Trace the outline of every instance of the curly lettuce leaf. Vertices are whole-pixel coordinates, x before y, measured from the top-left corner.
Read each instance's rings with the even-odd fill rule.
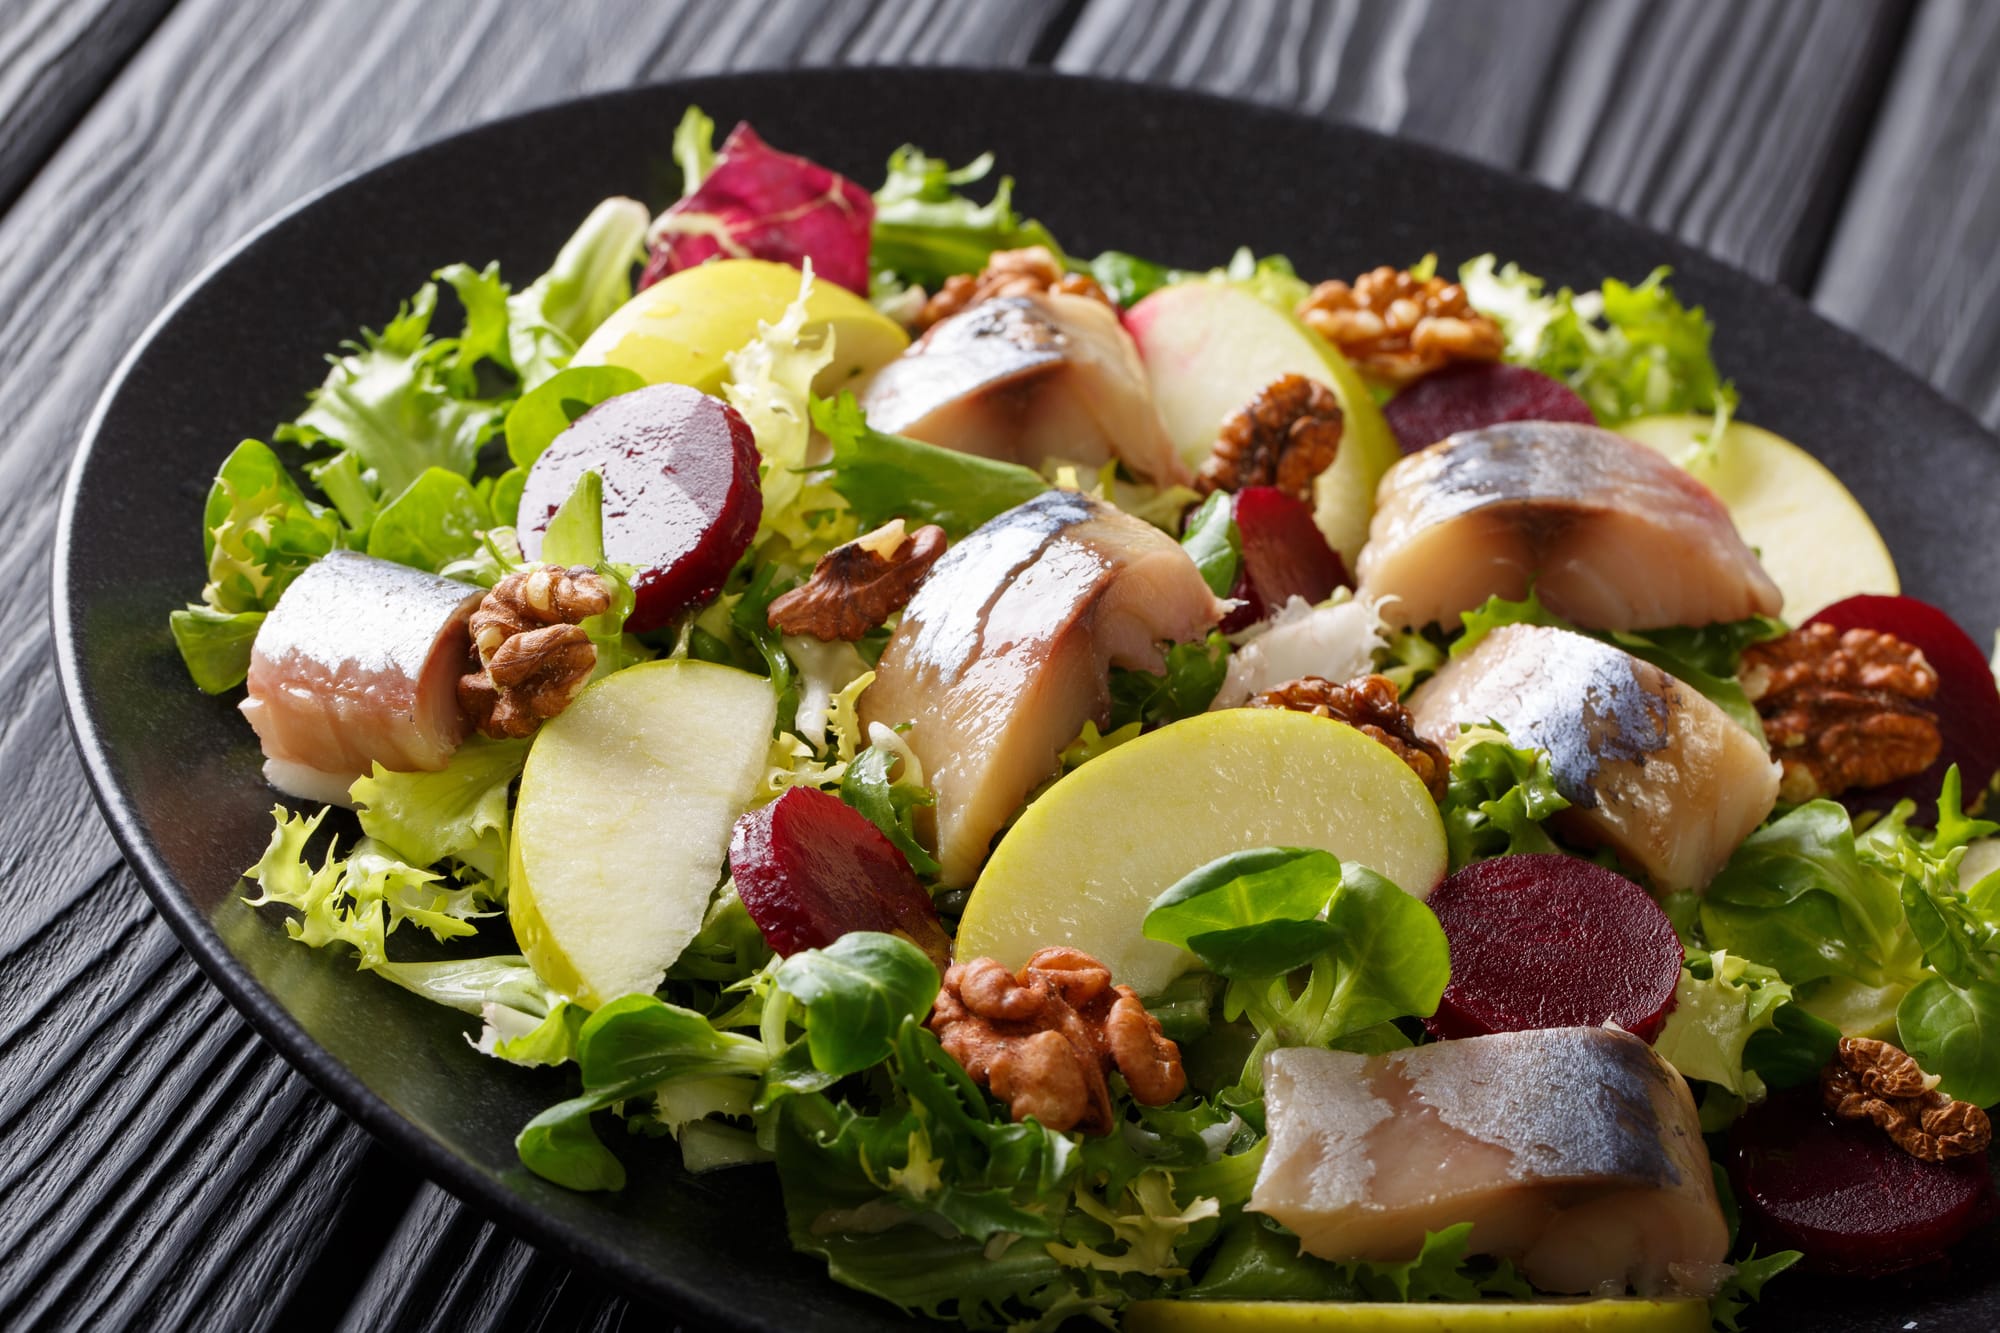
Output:
[[[549,268],[524,289],[506,298],[506,356],[523,392],[532,391],[568,365],[578,346],[614,311],[631,298],[634,267],[644,261],[644,241],[650,218],[645,206],[632,198],[614,197],[601,201],[563,245]]]
[[[1161,674],[1115,667],[1110,675],[1111,714],[1108,725],[1115,731],[1136,723],[1151,727],[1206,712],[1227,679],[1232,644],[1217,630],[1201,640],[1169,646]]]
[[[504,879],[510,823],[509,789],[525,765],[530,740],[495,740],[476,735],[461,746],[444,769],[433,772],[391,772],[376,764],[371,776],[357,779],[350,788],[364,834],[395,849],[410,863],[430,867],[448,861],[459,862],[491,880]]]
[[[884,184],[874,193],[875,217],[870,255],[871,288],[878,292],[908,283],[934,289],[950,276],[980,272],[994,251],[1042,245],[1061,259],[1063,250],[1040,222],[1020,217],[1012,204],[1013,179],[1001,177],[987,203],[976,203],[960,189],[984,180],[995,166],[992,154],[984,154],[958,169],[907,144],[890,155]]]
[[[811,387],[814,376],[830,362],[834,353],[832,330],[823,328],[807,339],[807,300],[815,278],[809,262],[802,273],[798,294],[774,324],[760,322],[758,336],[726,356],[731,378],[725,389],[729,401],[751,427],[762,459],[761,480],[764,507],[757,540],[775,533],[796,548],[806,547],[813,535],[806,516],[815,497],[808,493],[806,474],[812,425]]]
[[[894,749],[872,743],[849,763],[839,783],[840,799],[870,820],[904,855],[919,876],[936,875],[940,865],[924,847],[916,832],[916,810],[935,805],[935,796],[912,774],[914,755],[906,757]]]
[[[1491,727],[1471,729],[1459,740],[1449,772],[1446,796],[1439,808],[1445,825],[1452,870],[1495,856],[1560,851],[1541,825],[1571,803],[1556,789],[1548,755],[1544,750],[1511,746],[1503,732]]]
[[[1641,416],[1669,412],[1710,412],[1717,418],[1710,437],[1719,436],[1734,408],[1737,393],[1718,373],[1710,348],[1713,330],[1702,309],[1684,307],[1665,284],[1671,270],[1658,267],[1636,286],[1608,278],[1597,291],[1578,294],[1565,287],[1549,296],[1544,281],[1511,263],[1501,267],[1490,253],[1462,265],[1459,279],[1474,307],[1494,318],[1507,340],[1505,358],[1568,382],[1605,426]]]
[[[1778,1011],[1792,999],[1792,991],[1776,971],[1721,950],[1689,954],[1677,985],[1674,1007],[1655,1043],[1655,1050],[1685,1077],[1717,1084],[1749,1102],[1762,1101],[1766,1086],[1757,1073],[1746,1066],[1746,1049],[1754,1034],[1775,1030]]]

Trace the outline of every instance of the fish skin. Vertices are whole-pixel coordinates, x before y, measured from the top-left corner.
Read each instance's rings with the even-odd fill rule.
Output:
[[[1779,769],[1761,744],[1708,699],[1658,668],[1599,640],[1565,630],[1524,624],[1500,627],[1417,689],[1408,700],[1418,734],[1449,749],[1464,725],[1498,724],[1515,744],[1547,751],[1554,785],[1572,806],[1553,818],[1558,829],[1579,842],[1610,846],[1663,890],[1704,889],[1739,843],[1768,815],[1777,801]]]
[[[1185,551],[1168,535],[1102,501],[1072,491],[1052,490],[1001,514],[953,546],[928,574],[878,663],[876,678],[858,702],[861,724],[911,725],[906,737],[934,787],[937,854],[946,884],[968,885],[984,862],[990,842],[1036,786],[1059,770],[1059,754],[1089,720],[1105,723],[1109,709],[1108,669],[1113,665],[1159,673],[1165,665],[1159,642],[1197,637],[1225,613]]]
[[[1683,1079],[1642,1040],[1611,1027],[1582,1027],[1510,1033],[1437,1043],[1375,1056],[1307,1048],[1276,1050],[1265,1061],[1267,1153],[1248,1207],[1273,1217],[1300,1235],[1304,1250],[1332,1260],[1400,1261],[1414,1257],[1426,1232],[1471,1221],[1470,1251],[1512,1258],[1538,1287],[1551,1291],[1669,1290],[1705,1295],[1729,1244],[1694,1103]],[[1599,1242],[1575,1234],[1578,1219],[1598,1228]],[[1616,1208],[1625,1226],[1599,1217]]]
[[[861,405],[871,427],[949,448],[1039,469],[1051,458],[1092,469],[1118,458],[1140,478],[1162,485],[1187,483],[1191,477],[1168,438],[1135,346],[1116,316],[1101,302],[1062,292],[989,299],[935,324],[898,359],[879,369],[861,393]]]
[[[1455,434],[1399,461],[1380,482],[1370,536],[1357,564],[1361,595],[1389,597],[1383,613],[1399,629],[1436,622],[1451,628],[1490,596],[1519,600],[1532,586],[1545,605],[1570,622],[1589,628],[1628,630],[1704,624],[1778,613],[1783,597],[1735,528],[1724,505],[1700,482],[1652,450],[1597,427],[1572,423],[1516,422]]]
[[[456,684],[470,650],[466,621],[482,596],[482,589],[351,551],[335,551],[313,565],[291,584],[261,626],[253,647],[242,711],[256,731],[268,760],[266,776],[282,789],[313,797],[369,774],[376,763],[394,772],[443,769],[470,728],[457,705]]]

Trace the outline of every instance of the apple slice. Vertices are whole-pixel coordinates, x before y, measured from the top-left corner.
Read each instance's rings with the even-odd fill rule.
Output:
[[[760,322],[775,325],[800,291],[800,270],[766,259],[715,260],[677,272],[642,290],[612,314],[591,334],[569,364],[577,366],[617,365],[639,373],[649,384],[676,383],[718,394],[728,375],[724,357],[756,338]],[[835,359],[815,377],[814,391],[827,396],[897,357],[909,343],[903,330],[860,297],[829,281],[815,281],[807,299],[808,328],[829,327],[835,340]]]
[[[650,994],[698,930],[721,874],[733,824],[750,803],[765,769],[776,704],[768,681],[733,668],[687,659],[645,663],[605,677],[542,727],[529,754],[515,807],[507,913],[523,954],[544,982],[593,1009],[623,994]]]
[[[1170,437],[1189,470],[1197,468],[1214,443],[1222,423],[1275,379],[1295,372],[1327,384],[1338,397],[1345,419],[1339,454],[1315,484],[1315,517],[1327,540],[1351,570],[1366,539],[1379,479],[1401,456],[1396,440],[1363,380],[1333,346],[1290,315],[1237,285],[1204,279],[1169,286],[1138,302],[1124,318],[1139,349]]]
[[[1723,501],[1743,539],[1757,551],[1763,567],[1784,594],[1783,616],[1796,625],[1835,601],[1860,593],[1896,594],[1901,587],[1889,550],[1860,503],[1830,470],[1802,448],[1768,430],[1733,421],[1711,456],[1691,471]],[[1617,433],[1646,445],[1679,462],[1688,457],[1713,423],[1708,415],[1672,414],[1639,418],[1616,426]]]
[[[1185,951],[1143,938],[1141,922],[1155,898],[1185,874],[1228,852],[1267,846],[1318,848],[1371,868],[1417,897],[1427,895],[1447,871],[1447,847],[1439,813],[1420,779],[1386,747],[1343,723],[1288,711],[1233,709],[1182,720],[1114,748],[1063,778],[1029,806],[995,850],[968,899],[954,949],[959,958],[990,956],[1015,969],[1039,948],[1065,944],[1091,954],[1143,995],[1155,994],[1193,962]]]

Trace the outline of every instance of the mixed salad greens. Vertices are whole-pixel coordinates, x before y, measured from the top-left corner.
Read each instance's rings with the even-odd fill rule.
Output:
[[[202,517],[206,586],[170,623],[194,683],[217,695],[246,684],[264,715],[319,687],[280,657],[280,602],[350,552],[487,591],[545,568],[594,575],[602,607],[577,618],[589,685],[537,733],[472,735],[418,768],[373,760],[331,787],[354,819],[279,806],[250,902],[281,907],[291,936],[478,1021],[468,1037],[498,1062],[574,1067],[578,1092],[521,1128],[521,1162],[572,1190],[620,1189],[627,1135],[672,1139],[687,1171],[775,1170],[792,1242],[848,1285],[973,1328],[1050,1327],[1152,1301],[1521,1301],[1537,1294],[1519,1266],[1478,1246],[1470,1218],[1435,1230],[1402,1259],[1318,1257],[1251,1199],[1267,1156],[1266,1055],[1305,1046],[1376,1056],[1421,1049],[1455,975],[1451,931],[1420,895],[1436,878],[1500,858],[1586,857],[1654,890],[1682,953],[1652,1048],[1694,1088],[1732,1249],[1699,1322],[1727,1327],[1799,1250],[1760,1253],[1735,1228],[1730,1126],[1822,1076],[1843,1037],[1885,1037],[1912,1055],[1947,1097],[1983,1107],[2000,1100],[2000,827],[1975,817],[1993,777],[1991,674],[1972,682],[1931,631],[1912,637],[1947,684],[1934,713],[1946,740],[1905,800],[1780,799],[1702,885],[1673,886],[1570,820],[1594,802],[1543,744],[1485,717],[1450,741],[1434,799],[1393,759],[1439,849],[1431,880],[1323,847],[1228,842],[1151,884],[1117,940],[1039,939],[1100,954],[1123,981],[1116,956],[1179,959],[1138,995],[1185,1068],[1185,1092],[1146,1106],[1112,1071],[1110,1132],[1092,1134],[1016,1116],[928,1024],[947,979],[919,917],[992,940],[1007,842],[1038,840],[1042,807],[1115,800],[1120,786],[1066,798],[1122,748],[1153,745],[1146,780],[1167,788],[1206,781],[1202,748],[1168,749],[1260,654],[1338,610],[1359,632],[1316,644],[1314,676],[1384,675],[1407,697],[1523,630],[1574,630],[1677,681],[1763,749],[1765,721],[1745,656],[1792,629],[1765,612],[1667,629],[1579,625],[1532,588],[1495,594],[1444,624],[1400,625],[1346,577],[1383,473],[1395,459],[1395,403],[1415,389],[1363,376],[1296,315],[1316,294],[1283,257],[1240,253],[1212,270],[1179,270],[1122,252],[1077,258],[1018,208],[989,156],[957,168],[904,146],[873,193],[737,129],[718,150],[709,119],[692,109],[672,141],[684,198],[657,218],[629,199],[594,208],[546,271],[516,287],[494,265],[440,269],[382,328],[341,349],[300,417],[224,459]],[[986,457],[883,428],[869,374],[897,358],[938,295],[1032,246],[1096,289],[1129,329],[1164,327],[1162,297],[1247,300],[1230,336],[1254,345],[1264,323],[1321,359],[1345,419],[1342,452],[1311,498],[1339,582],[1304,590],[1271,573],[1270,539],[1226,488],[1191,489],[1189,467],[1135,467],[1127,457]],[[938,839],[951,781],[863,697],[904,663],[916,610],[842,641],[774,629],[771,608],[833,552],[934,524],[960,550],[1058,494],[1144,521],[1180,545],[1213,606],[1262,596],[1270,614],[1226,633],[1209,620],[1147,664],[1110,660],[1089,716],[1006,814],[995,859],[969,879]],[[1580,416],[1659,447],[1725,501],[1774,456],[1711,359],[1709,321],[1674,297],[1665,270],[1575,293],[1484,255],[1457,269],[1464,298],[1499,330],[1501,364],[1534,370],[1582,403]],[[618,547],[644,497],[588,460],[556,476],[615,405],[664,382],[710,395],[679,427],[689,438],[748,427],[751,493],[721,482],[703,523],[741,533],[718,569],[662,575]],[[687,785],[666,827],[690,868],[624,861],[603,872],[609,922],[566,938],[564,887],[597,852],[572,840],[619,791],[676,763]],[[785,837],[883,858],[924,892],[909,916],[848,915],[820,932],[818,946],[775,950],[770,878],[810,898],[816,873]],[[635,990],[606,984],[590,935],[648,937],[651,893],[686,925]],[[1786,535],[1747,503],[1735,518],[1777,572]],[[761,812],[779,871],[746,869],[742,823]],[[397,957],[405,925],[464,949],[444,962]],[[1077,862],[1116,857],[1118,807],[1100,805],[1102,845],[1072,847]],[[1799,613],[1875,586],[1809,590]],[[321,729],[377,725],[330,707]],[[1419,285],[1438,275],[1427,256],[1404,272]],[[428,689],[423,655],[403,683]]]

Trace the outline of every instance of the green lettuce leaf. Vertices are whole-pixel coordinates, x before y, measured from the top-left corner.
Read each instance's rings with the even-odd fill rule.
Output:
[[[1776,1030],[1778,1012],[1792,1000],[1792,991],[1775,970],[1719,950],[1689,954],[1676,990],[1675,1005],[1655,1043],[1655,1050],[1685,1077],[1717,1084],[1749,1102],[1761,1101],[1767,1092],[1763,1079],[1748,1066],[1747,1048],[1754,1035]]]
[[[199,604],[194,604],[170,613],[170,629],[185,666],[197,686],[207,693],[220,694],[245,681],[254,641],[267,613],[263,611],[227,612]]]
[[[690,105],[677,125],[672,139],[671,150],[682,177],[681,197],[685,198],[695,192],[713,168],[716,156],[714,145],[715,121],[697,106]]]
[[[949,276],[980,272],[993,252],[1042,245],[1061,259],[1063,253],[1051,234],[1038,222],[1020,217],[1012,205],[1012,178],[1000,178],[989,201],[979,205],[959,189],[983,181],[994,169],[992,154],[984,154],[958,169],[907,144],[890,155],[885,183],[875,194],[876,211],[870,260],[876,287],[913,284],[935,289]]]
[[[520,397],[506,415],[504,429],[508,455],[517,468],[528,469],[549,445],[582,414],[603,401],[645,386],[643,378],[627,368],[607,365],[573,367],[560,371]],[[496,512],[503,521],[513,515],[516,507],[495,505]]]
[[[395,849],[410,863],[429,867],[448,861],[460,862],[491,880],[504,881],[510,823],[509,788],[525,766],[530,740],[496,740],[476,735],[461,746],[444,769],[432,772],[391,772],[375,764],[372,775],[356,780],[349,789],[366,835]]]
[[[936,875],[940,865],[926,850],[915,832],[915,811],[935,804],[935,796],[922,784],[908,779],[908,760],[893,750],[871,745],[861,751],[847,767],[840,781],[839,794],[843,801],[869,819],[899,849],[919,876]],[[893,780],[890,775],[901,764],[904,780]]]
[[[1541,824],[1571,804],[1555,787],[1548,754],[1543,750],[1511,746],[1498,728],[1475,728],[1462,742],[1450,768],[1446,796],[1439,808],[1446,830],[1452,870],[1494,856],[1552,852],[1560,850]]]
[[[632,295],[633,269],[645,259],[644,239],[651,217],[644,205],[630,198],[612,197],[599,203],[561,248],[549,269],[506,301],[506,356],[523,392],[533,390],[567,366],[577,347]]]
[[[1049,482],[1030,469],[872,430],[851,393],[843,392],[835,400],[815,399],[811,407],[812,422],[827,439],[832,449],[830,486],[846,500],[861,527],[868,530],[899,516],[913,525],[937,524],[956,540],[997,515],[1049,489]]]
[[[856,1073],[889,1057],[893,1040],[907,1018],[924,1019],[939,989],[938,969],[922,951],[904,938],[875,932],[850,932],[823,948],[800,951],[785,959],[774,975],[775,987],[801,1005],[811,1059],[820,1072],[838,1077]]]
[[[1160,674],[1114,667],[1110,674],[1111,714],[1108,726],[1114,731],[1138,722],[1149,727],[1193,716],[1207,710],[1227,677],[1231,643],[1218,631],[1213,631],[1204,640],[1171,645],[1167,651],[1164,669]]]
[[[472,555],[479,548],[482,532],[493,525],[492,517],[466,477],[440,468],[429,468],[377,513],[369,530],[366,550],[371,556],[433,572]]]
[[[1216,597],[1228,597],[1235,584],[1241,553],[1240,533],[1234,520],[1231,497],[1220,491],[1211,494],[1188,520],[1182,544]]]

